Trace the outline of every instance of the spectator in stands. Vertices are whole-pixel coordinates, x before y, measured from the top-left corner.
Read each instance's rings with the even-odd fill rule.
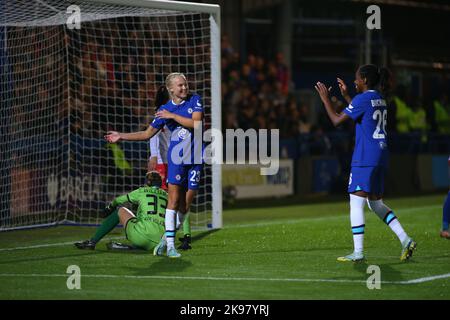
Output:
[[[281,53],[277,53],[276,58],[277,79],[280,84],[281,84],[281,90],[284,95],[287,95],[289,92],[289,79],[290,75],[289,74],[289,70],[284,60],[284,55]]]
[[[418,97],[414,97],[411,106],[409,117],[408,119],[410,131],[415,132],[423,132],[425,131],[427,127],[426,122],[426,114],[425,110],[422,105],[422,100]]]
[[[407,97],[406,88],[403,86],[399,86],[396,91],[397,94],[393,96],[393,100],[395,105],[396,113],[395,111],[396,117],[396,129],[398,133],[407,133],[411,130],[409,126],[410,120],[411,108],[407,104]]]
[[[239,126],[236,114],[235,112],[228,112],[224,114],[225,123],[224,124],[224,129],[235,129],[239,128]],[[226,107],[225,105],[224,107]]]
[[[252,91],[256,92],[258,88],[258,83],[256,71],[249,65],[251,64],[244,64],[241,69],[241,79],[247,83],[250,87]]]
[[[308,134],[311,132],[310,111],[310,107],[307,103],[302,103],[300,107],[299,113],[299,117],[298,130],[300,134]]]
[[[433,117],[432,121],[435,125],[436,131],[442,134],[450,134],[450,105],[447,94],[443,93],[440,98],[433,101],[433,113],[434,117]]]
[[[231,45],[229,39],[229,38],[227,35],[223,35],[221,39],[221,48],[222,56],[228,58],[228,57],[233,55],[234,54],[234,50]]]
[[[410,132],[417,133],[419,141],[418,140],[419,147],[420,145],[419,151],[422,150],[422,146],[427,140],[427,131],[426,133],[427,127],[426,114],[425,110],[422,106],[422,101],[419,97],[415,97],[412,101],[411,108],[409,115],[409,124]]]
[[[328,137],[321,126],[313,126],[311,132],[312,134],[310,142],[310,150],[311,154],[316,155],[324,155],[328,154],[331,150],[331,143]]]

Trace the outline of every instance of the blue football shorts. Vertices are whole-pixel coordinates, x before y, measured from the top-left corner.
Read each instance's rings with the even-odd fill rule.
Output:
[[[168,169],[168,183],[171,184],[183,186],[186,189],[195,190],[199,190],[200,180],[203,170],[203,164],[195,164],[185,165],[181,164],[177,165],[173,164],[169,164]]]
[[[367,193],[378,195],[383,195],[384,191],[384,180],[386,172],[386,167],[377,166],[375,167],[352,167],[349,179],[348,193],[353,193],[359,191],[363,191]]]

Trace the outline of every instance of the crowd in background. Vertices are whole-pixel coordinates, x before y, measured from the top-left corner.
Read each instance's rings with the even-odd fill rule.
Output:
[[[280,129],[280,139],[297,139],[302,146],[303,153],[322,154],[332,152],[333,139],[338,140],[342,133],[352,134],[354,124],[350,121],[338,128],[334,128],[324,113],[319,100],[303,99],[296,94],[293,84],[289,82],[290,72],[283,60],[283,55],[279,52],[272,60],[267,60],[260,56],[252,54],[242,57],[233,49],[225,35],[222,39],[222,104],[224,124],[224,128],[231,128]],[[437,133],[442,134],[450,134],[450,103],[446,92],[442,92],[439,96],[421,98],[414,94],[411,89],[399,84],[391,93],[388,99],[389,108],[388,123],[388,133],[417,136],[420,142],[426,142],[429,134]],[[346,106],[341,97],[331,96],[337,112],[343,110]],[[349,150],[352,145],[346,144],[345,149]],[[348,83],[349,88],[354,83]]]
[[[130,159],[146,159],[148,150],[137,150],[138,154],[126,153],[130,149],[136,150],[132,144],[121,146],[106,146],[103,137],[108,130],[127,132],[142,130],[148,126],[154,115],[154,96],[159,86],[164,84],[165,76],[174,70],[187,74],[191,85],[206,96],[205,77],[210,77],[210,39],[203,30],[209,30],[209,19],[197,17],[172,16],[168,17],[127,17],[84,23],[80,30],[70,30],[59,27],[12,27],[8,29],[7,58],[3,57],[8,72],[1,84],[7,86],[2,114],[5,120],[2,124],[3,137],[8,143],[7,158],[12,160],[11,164],[32,168],[43,162],[51,167],[61,166],[67,169],[67,159],[73,163],[68,167],[88,172],[98,167],[95,162],[102,161],[102,168],[126,169],[126,162]],[[192,29],[180,35],[175,29],[185,27],[177,25],[181,21]],[[128,167],[139,167],[139,163],[133,162]],[[124,185],[113,181],[112,184]],[[111,176],[120,176],[112,172]]]
[[[208,88],[203,87],[209,74],[209,38],[190,34],[181,37],[173,32],[161,34],[162,30],[144,30],[141,23],[127,24],[127,29],[119,28],[119,23],[104,25],[98,22],[90,27],[86,26],[79,32],[49,34],[50,30],[38,29],[32,32],[17,27],[16,40],[26,35],[32,45],[23,47],[23,52],[17,52],[17,59],[34,65],[22,64],[12,61],[15,91],[13,102],[14,123],[19,133],[29,130],[40,131],[38,121],[56,119],[51,125],[57,133],[70,123],[71,133],[88,138],[101,139],[106,131],[113,130],[128,132],[142,130],[150,122],[154,112],[153,99],[158,86],[163,84],[165,75],[173,71],[188,73],[191,87],[206,98],[208,94]],[[339,134],[353,132],[353,123],[349,122],[339,128],[332,127],[317,99],[304,99],[298,94],[292,81],[292,74],[280,53],[269,59],[253,54],[242,57],[230,44],[225,34],[221,39],[222,61],[222,128],[227,129],[279,129],[281,140],[296,140],[302,154],[326,154],[336,151],[334,140],[339,140]],[[421,142],[426,142],[430,133],[450,134],[450,104],[446,91],[439,96],[418,98],[408,87],[398,86],[394,91],[389,101],[389,111],[388,132],[404,134],[417,133]],[[341,97],[332,97],[337,110],[342,110],[345,106]],[[61,49],[59,42],[64,42],[68,49],[68,58]],[[351,150],[351,143],[341,144],[345,151]],[[30,56],[24,60],[23,55]],[[67,67],[66,58],[70,62]]]
[[[138,151],[133,142],[107,146],[103,137],[110,130],[129,132],[146,129],[154,114],[154,94],[170,72],[182,72],[187,75],[191,89],[203,96],[205,107],[210,106],[210,39],[205,30],[209,30],[209,22],[186,21],[194,30],[181,33],[162,28],[172,18],[168,18],[160,24],[152,24],[137,18],[126,17],[109,21],[86,23],[80,31],[69,31],[59,27],[8,27],[7,55],[1,57],[6,74],[2,74],[2,123],[1,127],[5,176],[8,180],[10,175],[24,185],[30,183],[28,173],[35,179],[29,194],[42,198],[34,203],[47,203],[46,194],[37,190],[46,183],[46,174],[68,171],[68,177],[87,177],[100,176],[109,193],[121,193],[131,185],[136,186],[142,182],[142,169],[146,170],[148,151],[145,144]],[[305,155],[331,155],[338,158],[342,168],[341,181],[348,177],[348,166],[353,146],[353,122],[349,121],[339,128],[334,128],[326,115],[312,87],[309,96],[301,94],[292,82],[294,72],[286,66],[282,53],[267,59],[266,55],[250,54],[242,57],[230,44],[225,35],[221,40],[222,57],[222,129],[280,129],[280,157],[296,159]],[[447,91],[441,90],[439,96],[426,95],[421,99],[407,86],[398,86],[389,101],[388,130],[390,136],[395,132],[408,138],[397,142],[391,150],[448,153],[450,138],[450,104]],[[434,133],[443,134],[444,148],[432,149],[420,148],[430,142]],[[337,111],[346,107],[341,97],[332,97]]]
[[[208,38],[203,37],[201,29],[205,27],[200,20],[184,22],[197,28],[180,36],[170,24],[176,24],[176,16],[170,19],[152,18],[152,23],[160,23],[159,28],[148,28],[151,22],[142,18],[129,18],[110,23],[97,22],[85,26],[78,32],[70,33],[66,40],[68,41],[70,65],[69,79],[71,91],[71,124],[74,131],[85,136],[102,137],[105,132],[111,130],[126,132],[141,130],[148,126],[154,114],[154,97],[158,87],[164,84],[165,76],[173,71],[187,73],[191,85],[203,93],[204,77],[210,74]]]

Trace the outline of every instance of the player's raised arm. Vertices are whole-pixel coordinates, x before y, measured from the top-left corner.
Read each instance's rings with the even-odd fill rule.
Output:
[[[345,99],[348,104],[350,104],[352,100],[351,96],[349,95],[347,86],[343,80],[339,78],[337,78],[338,85],[342,96]]]
[[[339,126],[341,124],[351,118],[344,113],[336,113],[332,105],[331,101],[329,97],[329,90],[323,83],[319,82],[318,81],[315,87],[316,90],[319,94],[321,99],[324,104],[325,108],[330,119],[335,127]]]
[[[147,167],[147,172],[152,172],[150,171],[156,170],[157,163],[158,161],[159,145],[160,141],[159,140],[159,135],[156,135],[151,138],[149,142],[150,152],[150,156],[148,160]]]
[[[144,141],[149,139],[155,135],[159,130],[151,125],[144,131],[142,131],[131,133],[124,133],[113,131],[109,131],[107,135],[104,136],[107,142],[112,143],[116,143],[121,140],[130,141]]]

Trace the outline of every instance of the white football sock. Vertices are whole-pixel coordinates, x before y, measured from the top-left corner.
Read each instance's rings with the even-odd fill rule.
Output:
[[[174,248],[175,238],[175,229],[176,211],[171,209],[166,209],[165,218],[165,234],[167,242],[167,246],[168,250],[172,248]]]
[[[363,252],[365,223],[364,209],[366,198],[357,196],[350,193],[350,217],[353,236],[354,244],[354,252]]]

